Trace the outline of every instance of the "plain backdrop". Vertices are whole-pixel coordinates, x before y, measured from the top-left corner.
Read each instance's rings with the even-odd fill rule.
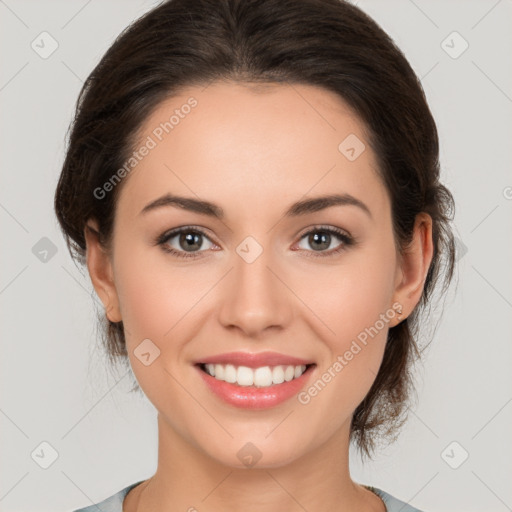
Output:
[[[0,154],[1,176],[0,198],[1,254],[0,266],[1,370],[0,423],[1,440],[0,511],[69,511],[104,499],[129,484],[152,476],[157,464],[156,409],[144,398],[130,393],[130,369],[110,372],[100,348],[95,322],[97,302],[90,280],[71,260],[53,212],[53,197],[64,156],[66,133],[81,84],[116,37],[132,21],[157,4],[151,0],[88,0],[46,1],[0,0]],[[396,443],[381,450],[373,461],[364,464],[352,453],[352,476],[356,481],[377,486],[425,511],[512,511],[512,440],[509,432],[512,422],[512,170],[512,60],[512,3],[508,0],[394,0],[362,0],[357,4],[387,31],[403,51],[421,80],[440,132],[442,176],[457,200],[454,227],[457,236],[458,258],[455,284],[438,308],[443,314],[422,366],[417,368],[417,402]]]

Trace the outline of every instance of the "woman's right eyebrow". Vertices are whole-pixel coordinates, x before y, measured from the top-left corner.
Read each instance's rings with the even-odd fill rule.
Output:
[[[366,204],[359,199],[349,194],[345,193],[343,194],[329,194],[299,201],[291,205],[284,214],[285,217],[296,217],[320,211],[330,207],[339,206],[355,206],[359,208],[372,218],[372,213]],[[187,197],[179,196],[168,193],[154,200],[146,205],[141,211],[139,215],[164,207],[176,207],[200,214],[221,219],[225,218],[224,210],[220,206],[208,201]]]
[[[207,201],[197,199],[189,197],[178,196],[168,193],[147,204],[138,215],[145,214],[159,208],[171,206],[173,207],[177,207],[200,214],[218,218],[219,219],[224,219],[225,215],[223,209],[219,206]]]

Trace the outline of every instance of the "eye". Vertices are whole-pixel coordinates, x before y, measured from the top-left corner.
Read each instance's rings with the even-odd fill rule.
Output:
[[[186,226],[161,234],[154,243],[161,246],[164,251],[180,258],[196,258],[201,257],[200,253],[205,252],[208,248],[201,250],[204,240],[210,240],[206,233],[200,228],[190,226]],[[300,241],[305,240],[313,247],[313,251],[306,250],[307,257],[328,257],[336,255],[350,246],[356,243],[355,239],[347,233],[337,228],[320,226],[309,230],[300,237]],[[324,251],[331,246],[334,237],[342,242],[338,247],[330,251]],[[174,244],[169,243],[175,239]]]
[[[301,241],[305,239],[310,246],[313,247],[313,251],[306,251],[308,257],[327,257],[334,256],[344,250],[348,247],[355,244],[355,239],[345,232],[337,228],[319,226],[308,231],[301,236]],[[342,241],[342,243],[336,248],[328,252],[324,250],[329,248],[334,237]]]
[[[185,226],[163,234],[157,239],[156,243],[161,246],[164,251],[172,254],[178,257],[185,258],[194,258],[199,257],[197,253],[202,251],[199,250],[203,244],[205,238],[209,240],[205,232],[198,228],[193,228],[189,226]],[[175,239],[174,248],[168,243]],[[185,247],[185,251],[181,249]]]

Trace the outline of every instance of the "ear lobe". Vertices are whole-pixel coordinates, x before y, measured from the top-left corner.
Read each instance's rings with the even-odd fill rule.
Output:
[[[401,259],[401,266],[399,270],[399,276],[401,276],[401,280],[397,280],[398,284],[395,289],[395,300],[403,305],[403,310],[404,319],[414,309],[420,300],[423,292],[424,285],[433,255],[432,224],[432,218],[427,213],[423,212],[417,215],[415,222],[413,236],[410,245],[405,249]]]
[[[84,235],[86,242],[86,262],[90,277],[96,292],[105,307],[107,317],[110,321],[115,322],[121,321],[118,298],[113,276],[112,264],[110,255],[104,247],[100,244],[99,237],[99,229],[98,224],[95,219],[89,219],[84,230]]]

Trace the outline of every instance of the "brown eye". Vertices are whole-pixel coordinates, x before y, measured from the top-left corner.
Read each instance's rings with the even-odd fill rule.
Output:
[[[204,240],[210,240],[205,233],[197,228],[184,227],[165,233],[157,240],[157,244],[161,245],[163,250],[176,256],[185,258],[194,257],[199,257],[198,253],[205,252],[208,248],[201,250],[204,244]],[[173,239],[177,240],[171,245],[170,243]]]
[[[336,228],[328,228],[318,227],[307,232],[301,237],[301,241],[305,239],[307,243],[312,249],[312,251],[305,250],[309,252],[308,256],[319,257],[326,257],[334,255],[344,250],[346,247],[354,244],[354,239],[346,233]],[[338,244],[338,247],[330,251],[327,251],[335,239],[341,240],[342,244]],[[317,253],[319,254],[311,254],[311,252]]]

